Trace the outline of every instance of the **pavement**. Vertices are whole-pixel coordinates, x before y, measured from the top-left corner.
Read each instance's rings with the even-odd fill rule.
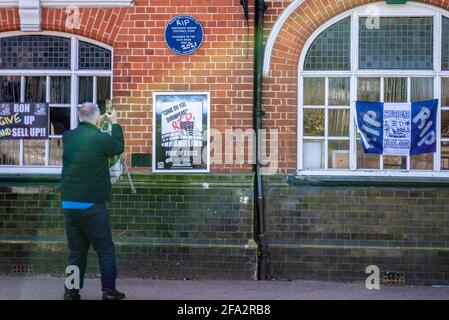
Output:
[[[122,278],[117,280],[117,289],[126,293],[129,300],[449,300],[449,287],[417,286],[381,286],[379,290],[367,290],[364,283],[348,283],[305,281],[298,280],[292,281],[251,281],[219,280],[188,280],[184,281],[172,280],[155,280],[131,278]],[[52,277],[10,276],[0,276],[0,300],[61,300],[65,279]],[[89,300],[97,300],[101,298],[100,279],[90,278],[85,280],[85,285],[81,292],[82,299]]]

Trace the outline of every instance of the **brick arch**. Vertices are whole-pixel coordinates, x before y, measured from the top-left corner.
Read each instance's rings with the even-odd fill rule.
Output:
[[[79,29],[70,29],[66,27],[66,23],[68,15],[66,9],[58,8],[50,8],[42,10],[42,30],[65,32],[82,36],[113,46],[120,28],[128,9],[126,8],[80,8],[79,10],[81,19]]]
[[[65,8],[44,8],[42,11],[42,19],[41,26],[43,31],[56,31],[83,36],[113,46],[128,9],[129,8],[80,8],[80,13],[81,21],[79,29],[69,29],[65,26],[68,14]],[[19,13],[17,8],[0,8],[0,32],[15,31],[20,31],[20,20]]]
[[[297,166],[297,120],[298,90],[297,86],[298,74],[298,65],[304,45],[313,33],[322,25],[331,19],[347,11],[367,4],[380,2],[377,0],[303,0],[299,5],[288,17],[282,25],[274,43],[270,58],[270,69],[264,79],[263,89],[264,93],[264,105],[267,113],[263,121],[263,127],[277,129],[279,133],[279,173],[294,174]],[[449,11],[449,2],[445,0],[424,0],[413,2],[432,5]]]
[[[18,30],[20,29],[20,22],[19,13],[17,8],[0,8],[0,32],[4,32]]]

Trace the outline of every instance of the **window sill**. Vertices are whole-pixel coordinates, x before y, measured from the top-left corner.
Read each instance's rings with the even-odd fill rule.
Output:
[[[370,187],[421,188],[449,188],[449,172],[445,177],[401,176],[392,176],[358,175],[346,173],[348,175],[334,175],[324,172],[312,174],[305,174],[299,170],[296,176],[289,176],[287,180],[289,184],[301,186],[340,186],[363,187]]]
[[[7,183],[7,184],[16,183],[32,183],[30,184],[39,183],[60,183],[60,174],[25,174],[21,173],[13,174],[6,174],[0,173],[0,184]]]

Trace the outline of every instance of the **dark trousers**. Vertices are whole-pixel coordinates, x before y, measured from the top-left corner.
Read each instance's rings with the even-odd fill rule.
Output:
[[[116,275],[117,277],[115,251],[111,231],[108,211],[105,204],[96,204],[88,209],[64,209],[64,217],[69,249],[70,253],[69,260],[69,265],[74,265],[78,266],[80,273],[80,288],[84,287],[83,286],[87,260],[87,255],[91,243],[98,257],[101,275],[102,288],[108,288],[115,289]]]

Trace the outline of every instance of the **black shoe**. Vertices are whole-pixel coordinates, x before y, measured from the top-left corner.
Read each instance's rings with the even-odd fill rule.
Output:
[[[102,288],[103,294],[103,300],[121,300],[126,298],[126,295],[114,289],[104,288],[103,290]]]
[[[69,289],[65,288],[64,299],[65,300],[80,300],[81,298],[79,292],[79,290],[75,289]]]

